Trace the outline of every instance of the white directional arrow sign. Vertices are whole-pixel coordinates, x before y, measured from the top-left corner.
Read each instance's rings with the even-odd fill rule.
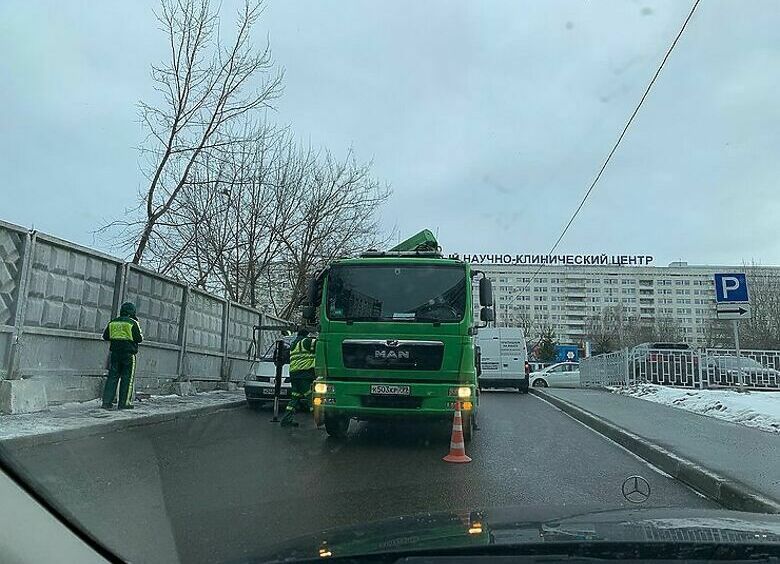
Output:
[[[751,317],[750,303],[722,303],[717,305],[717,318],[721,320],[746,319]]]

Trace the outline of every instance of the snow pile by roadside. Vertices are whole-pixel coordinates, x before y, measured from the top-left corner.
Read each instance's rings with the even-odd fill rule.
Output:
[[[43,434],[92,426],[108,421],[119,420],[131,420],[155,414],[170,414],[205,407],[232,403],[244,399],[244,391],[212,391],[189,396],[148,396],[144,399],[137,398],[133,410],[115,410],[108,411],[100,409],[101,402],[97,399],[88,401],[62,404],[39,413],[0,416],[0,441],[26,436]]]
[[[649,384],[640,384],[633,386],[609,387],[611,392],[643,399],[667,405],[774,433],[780,433],[780,392],[757,392],[743,393],[727,390],[689,390]]]

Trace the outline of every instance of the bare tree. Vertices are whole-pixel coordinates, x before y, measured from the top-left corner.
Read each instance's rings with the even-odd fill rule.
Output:
[[[541,325],[541,318],[537,316],[533,316],[530,311],[525,311],[523,310],[518,313],[512,314],[511,321],[512,325],[522,327],[526,340],[537,339],[541,334],[542,330]]]
[[[272,312],[289,317],[300,304],[308,278],[330,261],[379,244],[378,209],[390,192],[370,175],[370,163],[358,163],[350,152],[343,161],[337,161],[326,151],[316,152],[309,147],[297,145],[288,129],[263,125],[243,130],[237,137],[248,140],[210,151],[191,175],[165,220],[158,223],[159,236],[150,240],[146,261],[162,272],[254,307],[270,306]]]
[[[662,341],[671,342],[677,342],[683,339],[682,329],[678,321],[673,318],[667,317],[648,319],[630,315],[622,305],[604,308],[596,314],[587,318],[585,324],[586,339],[591,343],[594,354],[598,354],[615,351],[625,347],[631,347],[644,342]]]
[[[754,263],[745,267],[750,292],[751,310],[751,318],[740,321],[740,337],[741,343],[745,348],[764,349],[780,349],[780,281],[771,273],[764,270],[758,265]]]
[[[598,314],[587,317],[585,321],[585,332],[586,338],[591,344],[594,354],[600,354],[614,351],[619,349],[622,345],[624,324],[624,312],[620,306],[603,308]]]
[[[288,292],[285,300],[275,300],[281,306],[278,311],[281,316],[287,318],[301,305],[305,292],[307,281],[318,270],[333,260],[342,257],[352,256],[362,250],[387,243],[379,237],[378,209],[390,195],[390,190],[371,176],[371,163],[357,163],[351,150],[343,161],[336,160],[329,151],[324,151],[313,159],[310,152],[304,154],[307,172],[302,180],[290,224],[294,227],[282,236],[282,276]]]
[[[168,59],[161,65],[152,67],[152,78],[162,101],[158,103],[141,102],[139,106],[141,121],[148,132],[147,144],[142,148],[147,164],[145,172],[148,184],[142,195],[142,220],[128,225],[129,242],[134,248],[133,263],[140,263],[158,228],[177,210],[182,192],[186,187],[195,188],[200,185],[191,182],[198,168],[205,165],[210,156],[234,144],[247,141],[235,136],[234,124],[253,111],[266,106],[281,93],[282,73],[274,68],[268,43],[260,50],[252,45],[252,32],[262,12],[263,2],[246,2],[237,17],[235,37],[232,42],[223,42],[218,29],[218,13],[211,6],[209,0],[163,0],[157,18],[166,37],[169,48]]]

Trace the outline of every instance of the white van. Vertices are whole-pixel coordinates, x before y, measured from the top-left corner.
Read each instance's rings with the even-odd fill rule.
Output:
[[[526,342],[522,328],[480,328],[476,337],[479,361],[478,366],[478,382],[480,389],[491,388],[511,387],[516,388],[522,393],[528,393],[530,366],[527,360]]]

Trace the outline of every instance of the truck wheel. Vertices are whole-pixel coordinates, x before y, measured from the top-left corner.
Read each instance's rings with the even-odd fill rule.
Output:
[[[323,414],[323,410],[318,407],[314,407],[312,413],[313,419],[317,428],[321,427],[324,423]]]
[[[519,393],[523,394],[527,394],[529,390],[527,385],[523,385],[525,386],[519,386],[518,389]]]
[[[342,416],[325,414],[324,419],[325,428],[329,436],[341,440],[346,438],[350,420],[348,417]]]

